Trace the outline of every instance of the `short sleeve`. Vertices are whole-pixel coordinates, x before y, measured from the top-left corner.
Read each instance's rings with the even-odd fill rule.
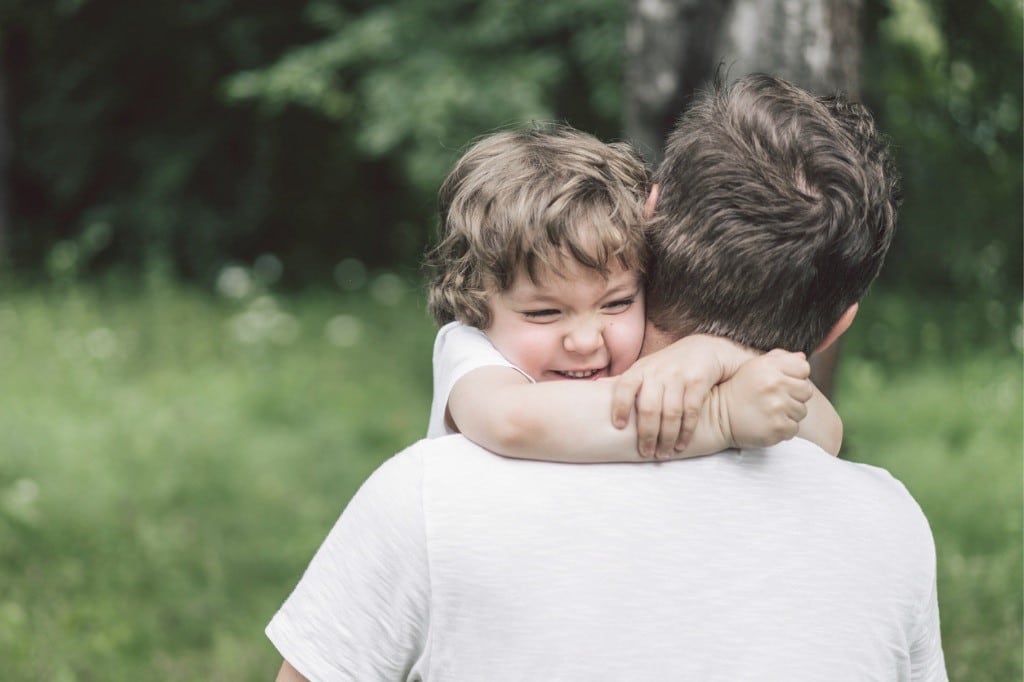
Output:
[[[422,458],[407,450],[382,465],[356,493],[308,566],[299,583],[266,628],[266,633],[286,661],[310,680],[403,680],[415,677],[412,671],[426,665],[430,610],[430,586],[422,504]]]
[[[532,378],[505,358],[493,345],[484,333],[478,329],[458,322],[452,322],[441,328],[436,337],[433,354],[433,368],[434,388],[427,437],[434,438],[455,433],[448,426],[445,419],[449,396],[452,388],[458,380],[474,369],[490,366],[500,366],[515,369],[532,382]]]

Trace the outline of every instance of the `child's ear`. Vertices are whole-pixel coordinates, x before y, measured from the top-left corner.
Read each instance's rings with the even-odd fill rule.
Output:
[[[859,303],[854,303],[844,312],[826,336],[815,349],[815,353],[820,352],[824,350],[838,339],[850,326],[859,308]]]
[[[652,185],[652,186],[644,207],[644,217],[649,220],[654,215],[660,192],[660,185],[656,183]]]

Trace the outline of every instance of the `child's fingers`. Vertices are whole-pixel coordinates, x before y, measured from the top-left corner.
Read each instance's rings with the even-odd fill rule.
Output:
[[[635,403],[637,395],[643,383],[643,378],[641,373],[628,371],[617,379],[613,388],[612,403],[612,422],[615,427],[620,429],[626,426]]]
[[[797,423],[803,420],[807,415],[808,411],[806,401],[792,400],[787,403],[787,416]]]
[[[675,450],[685,450],[692,438],[698,423],[701,409],[711,387],[707,382],[699,381],[686,389],[683,399],[683,419],[680,432],[675,445]]]
[[[803,352],[793,353],[779,349],[774,349],[767,354],[768,356],[782,372],[790,376],[801,379],[809,377],[810,373],[810,365]]]
[[[678,438],[679,439],[681,430],[684,425],[684,398],[678,391],[667,390],[663,395],[660,424],[660,430],[657,442],[657,457],[661,459],[667,459],[673,455]]]
[[[775,441],[778,442],[791,439],[797,435],[799,430],[799,421],[786,420],[782,426],[777,431]]]
[[[790,389],[790,395],[794,398],[802,403],[806,403],[813,395],[814,388],[812,382],[808,379],[798,380]]]
[[[650,382],[645,382],[636,397],[638,450],[642,457],[651,457],[655,455],[661,420],[663,389],[660,384],[654,385]]]
[[[792,438],[798,434],[800,422],[807,416],[807,407],[806,402],[791,397],[785,400],[777,417],[778,421],[775,429],[776,433],[776,440],[780,441]]]
[[[778,410],[767,424],[768,428],[764,433],[765,438],[764,445],[771,445],[796,436],[799,429],[799,401],[790,400],[778,406]]]

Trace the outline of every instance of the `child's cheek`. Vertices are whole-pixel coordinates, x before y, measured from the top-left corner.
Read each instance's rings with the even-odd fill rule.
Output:
[[[519,335],[517,353],[520,358],[519,365],[538,382],[555,378],[545,374],[545,372],[556,368],[552,366],[559,344],[557,336],[554,332],[554,325],[533,325],[523,329]]]
[[[609,347],[612,364],[611,370],[613,374],[621,374],[638,359],[642,347],[645,328],[645,319],[642,307],[638,306],[633,310],[629,311],[609,325],[606,331],[606,337]]]
[[[504,329],[502,334],[492,340],[498,350],[510,361],[537,381],[551,380],[555,377],[545,375],[545,370],[551,370],[553,335],[549,326],[524,324]]]

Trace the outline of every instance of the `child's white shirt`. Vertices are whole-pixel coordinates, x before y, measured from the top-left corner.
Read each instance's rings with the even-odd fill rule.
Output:
[[[458,380],[474,369],[490,366],[508,367],[517,370],[532,383],[533,379],[524,371],[513,364],[499,352],[481,330],[458,322],[452,322],[445,325],[438,331],[433,349],[433,394],[427,438],[434,438],[457,433],[446,421],[447,405],[451,390]]]

